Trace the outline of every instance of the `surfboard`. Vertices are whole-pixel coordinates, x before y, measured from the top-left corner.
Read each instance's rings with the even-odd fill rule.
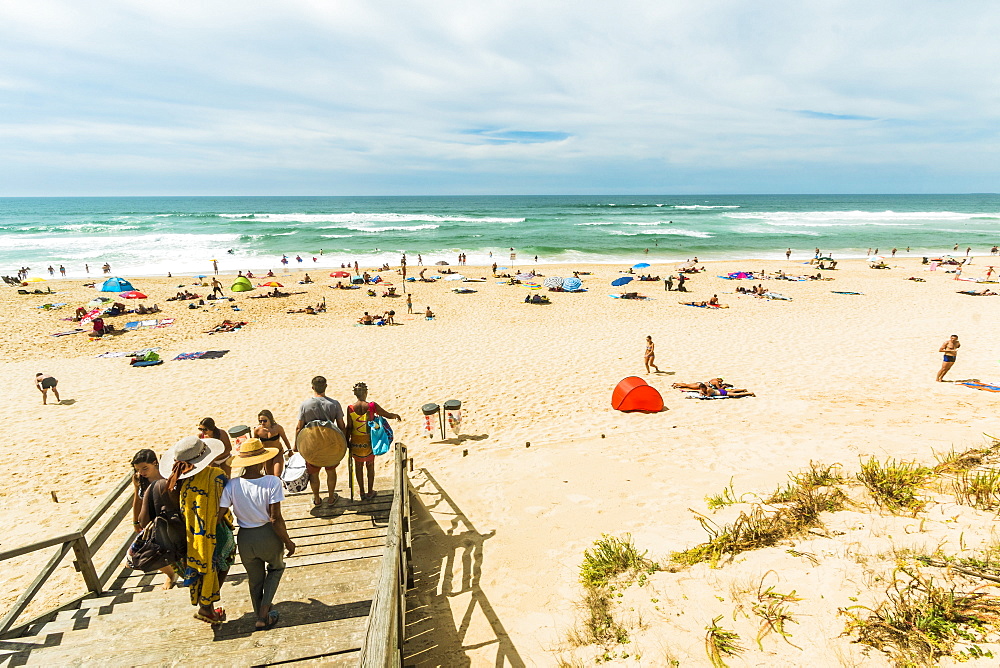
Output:
[[[311,422],[296,434],[295,444],[298,451],[308,463],[314,466],[329,467],[337,466],[343,459],[347,451],[347,443],[343,432],[330,422]]]

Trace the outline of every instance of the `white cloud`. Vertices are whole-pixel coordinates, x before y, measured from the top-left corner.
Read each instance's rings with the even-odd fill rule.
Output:
[[[0,135],[6,148],[4,170],[16,175],[19,160],[32,169],[5,187],[32,190],[31,179],[52,170],[42,189],[50,191],[87,165],[71,156],[93,156],[92,170],[148,169],[148,192],[168,173],[183,185],[186,172],[203,189],[213,169],[243,178],[248,192],[261,183],[314,173],[318,186],[339,174],[350,174],[352,184],[369,174],[372,184],[430,184],[439,191],[462,192],[465,173],[495,174],[506,190],[521,181],[525,191],[576,176],[591,185],[631,178],[639,190],[671,188],[659,170],[725,173],[722,184],[754,183],[754,171],[770,171],[792,191],[804,169],[841,175],[831,189],[851,189],[841,174],[852,165],[959,174],[980,190],[997,172],[997,71],[1000,47],[989,31],[1000,11],[991,4],[871,3],[581,3],[332,2],[327,1],[158,3],[107,0],[95,6],[49,0],[0,4]],[[561,133],[569,139],[500,144],[468,133],[483,129],[498,133]]]

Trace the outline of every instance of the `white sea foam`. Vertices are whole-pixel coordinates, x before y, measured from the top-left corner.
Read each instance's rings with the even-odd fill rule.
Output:
[[[599,221],[601,222],[596,222],[576,223],[575,226],[598,226],[615,225],[620,223],[609,221]]]
[[[221,217],[231,219],[244,219],[252,215],[254,220],[260,220],[269,222],[302,223],[371,223],[384,222],[393,223],[416,222],[459,223],[516,223],[525,222],[525,218],[496,217],[447,216],[428,214],[375,213],[315,214],[301,213],[275,214],[221,214]]]
[[[434,224],[429,224],[410,226],[368,226],[360,225],[340,224],[342,225],[324,226],[319,229],[329,229],[338,230],[342,229],[353,230],[364,233],[372,233],[392,231],[409,232],[438,229],[441,226]]]
[[[672,205],[670,208],[682,210],[701,210],[724,209],[733,209],[740,208],[740,205]]]
[[[713,238],[712,234],[703,232],[673,229],[658,229],[656,230],[643,230],[638,232],[610,231],[609,234],[621,236],[656,235],[680,236],[700,238]]]
[[[750,220],[759,220],[773,226],[836,227],[861,226],[887,226],[892,227],[915,226],[925,221],[953,221],[970,220],[978,217],[998,215],[987,213],[964,213],[947,211],[925,212],[899,212],[888,210],[878,212],[854,210],[848,211],[775,212],[742,212],[724,213],[722,217]]]

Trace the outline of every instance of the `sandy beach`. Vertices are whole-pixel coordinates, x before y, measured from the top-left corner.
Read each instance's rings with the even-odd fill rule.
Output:
[[[302,271],[277,276],[293,297],[250,300],[264,290],[230,294],[233,273],[219,276],[240,312],[226,302],[191,310],[186,302],[166,302],[181,286],[205,295],[196,278],[134,278],[174,325],[91,340],[85,334],[51,337],[76,325],[63,320],[96,295],[79,280],[45,281],[57,294],[26,296],[3,290],[0,376],[8,410],[0,459],[0,508],[7,520],[2,549],[70,530],[128,470],[130,457],[142,447],[162,452],[210,415],[222,426],[251,423],[264,407],[290,430],[314,374],[330,379],[329,395],[345,402],[355,381],[367,382],[371,399],[405,418],[395,432],[415,459],[418,515],[415,544],[419,569],[434,582],[417,592],[429,629],[410,649],[416,665],[591,665],[598,656],[621,665],[706,665],[703,628],[720,614],[732,629],[750,621],[733,622],[732,581],[770,575],[779,588],[798,591],[802,619],[788,645],[771,636],[762,649],[740,628],[748,652],[731,665],[883,665],[884,656],[852,643],[836,610],[875,594],[879,584],[863,576],[871,563],[892,564],[892,548],[913,540],[973,549],[990,541],[992,515],[941,500],[923,522],[856,510],[836,514],[828,526],[845,532],[838,538],[801,540],[796,550],[817,555],[821,568],[778,547],[749,554],[733,567],[657,573],[622,599],[623,613],[640,615],[627,650],[571,646],[566,635],[578,624],[582,594],[577,575],[584,551],[603,534],[629,535],[657,561],[706,538],[689,509],[707,513],[704,498],[727,487],[764,494],[813,461],[841,464],[851,476],[869,455],[934,462],[934,454],[983,446],[983,434],[1000,435],[997,394],[934,381],[947,335],[959,334],[963,345],[948,378],[1000,382],[1000,298],[966,296],[955,292],[982,287],[920,264],[920,258],[894,258],[889,270],[873,270],[863,261],[843,261],[821,281],[763,281],[791,301],[772,301],[733,293],[758,281],[727,281],[716,276],[739,270],[816,274],[800,260],[713,262],[688,282],[689,293],[665,292],[662,281],[631,283],[648,301],[612,299],[622,266],[530,266],[546,277],[584,270],[585,294],[549,293],[551,306],[525,305],[526,287],[498,284],[486,267],[454,268],[479,282],[408,283],[416,314],[407,316],[405,300],[330,289],[335,280],[312,272],[316,284],[298,285]],[[667,410],[657,414],[625,414],[611,409],[611,389],[630,375],[640,375],[662,393]],[[462,434],[444,439],[423,436],[422,403],[462,400]],[[719,376],[757,396],[716,402],[689,399],[670,385]],[[0,586],[0,603],[8,606],[44,558],[11,561]],[[133,369],[126,358],[97,358],[101,353],[157,347],[165,362],[159,366]],[[32,379],[37,371],[57,377],[64,404],[43,406]],[[398,326],[360,327],[359,316],[394,309]],[[646,376],[642,365],[645,335],[653,336],[660,373]],[[173,360],[181,352],[229,350],[221,359]],[[238,333],[203,333],[225,319],[249,322]],[[713,310],[680,305],[715,295],[730,308]],[[326,298],[327,313],[285,314]],[[964,277],[984,276],[989,258],[977,258]],[[672,263],[641,270],[661,277],[673,272]],[[850,556],[860,551],[875,556],[865,568]],[[739,506],[724,509],[712,518],[723,523]],[[400,291],[403,283],[395,272],[382,272]],[[107,319],[120,328],[137,315]],[[36,307],[60,301],[68,305],[53,311]],[[427,305],[438,315],[431,321],[421,315]],[[478,291],[456,295],[456,286]]]

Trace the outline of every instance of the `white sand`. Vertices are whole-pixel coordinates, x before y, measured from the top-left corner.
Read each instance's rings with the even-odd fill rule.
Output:
[[[704,511],[704,495],[719,492],[733,477],[736,490],[768,491],[811,460],[841,463],[852,472],[866,455],[933,460],[932,452],[981,445],[981,433],[1000,434],[996,395],[933,380],[941,361],[938,346],[954,332],[964,344],[950,377],[1000,381],[999,298],[954,294],[973,285],[902,259],[892,271],[872,271],[863,262],[842,262],[832,281],[766,282],[767,287],[795,299],[787,303],[726,294],[751,281],[724,281],[713,276],[746,268],[816,273],[798,262],[718,262],[689,282],[689,294],[665,293],[662,283],[632,283],[652,301],[609,299],[617,267],[592,267],[585,294],[551,294],[552,306],[523,305],[524,288],[484,283],[410,284],[417,309],[429,304],[440,317],[396,316],[402,327],[360,327],[353,324],[363,310],[405,310],[405,302],[328,289],[327,284],[294,287],[310,294],[277,300],[240,300],[241,313],[190,311],[171,302],[162,316],[178,319],[172,328],[137,332],[94,342],[81,335],[55,339],[46,333],[72,328],[70,308],[48,313],[33,307],[48,301],[84,302],[94,294],[74,281],[50,281],[58,296],[5,296],[4,360],[0,373],[9,409],[0,456],[0,508],[7,520],[3,549],[71,529],[128,469],[128,461],[138,448],[166,449],[208,414],[224,426],[252,423],[258,410],[269,407],[284,426],[294,427],[296,406],[307,396],[309,379],[318,372],[330,378],[330,395],[346,401],[354,381],[366,380],[373,399],[406,418],[396,436],[409,444],[418,468],[426,469],[479,534],[497,533],[482,541],[478,589],[527,665],[553,665],[577,616],[577,572],[584,550],[603,533],[629,533],[656,558],[704,539],[688,508]],[[661,391],[669,410],[655,415],[623,414],[610,409],[611,390],[622,377],[641,374],[645,334],[654,336],[660,373],[647,380]],[[704,626],[719,612],[706,605],[686,626],[646,618],[644,665],[667,665],[653,656],[657,642],[701,666]],[[463,437],[442,443],[421,437],[420,404],[452,398],[464,402]],[[220,360],[172,361],[147,369],[130,368],[125,359],[93,359],[99,352],[158,346],[164,359],[195,350],[230,349]],[[717,376],[758,393],[753,399],[689,401],[669,385]],[[46,555],[6,568],[0,598],[7,605]],[[37,370],[55,375],[70,405],[43,406],[31,380]],[[469,638],[459,634],[452,650],[486,641],[497,625],[474,613]],[[162,307],[180,280],[135,280]],[[198,332],[224,319],[250,320],[243,332],[207,336]],[[678,299],[706,299],[715,293],[732,308],[712,311],[678,305]],[[461,651],[476,665],[495,664],[498,644]],[[317,301],[325,294],[331,312],[314,316],[277,313]],[[448,665],[445,642],[421,655],[425,665]],[[834,623],[828,639],[850,656],[850,639],[833,640],[842,628]],[[467,601],[449,597],[458,629]],[[783,555],[782,573],[808,562]],[[657,574],[654,586],[670,590],[670,574]],[[463,284],[480,292],[455,296],[449,289]],[[807,598],[805,578],[786,583]],[[425,540],[449,542],[425,524]],[[461,586],[464,566],[458,559],[451,577]],[[803,665],[767,662],[762,654],[746,665]],[[851,589],[845,581],[823,583],[833,591]],[[566,272],[566,267],[539,267],[544,275]],[[488,269],[465,268],[466,276],[488,275]],[[832,294],[830,290],[861,291],[862,296]],[[912,274],[927,278],[925,284],[903,280]],[[672,267],[654,266],[646,272],[665,274]],[[447,533],[454,519],[438,518]]]

